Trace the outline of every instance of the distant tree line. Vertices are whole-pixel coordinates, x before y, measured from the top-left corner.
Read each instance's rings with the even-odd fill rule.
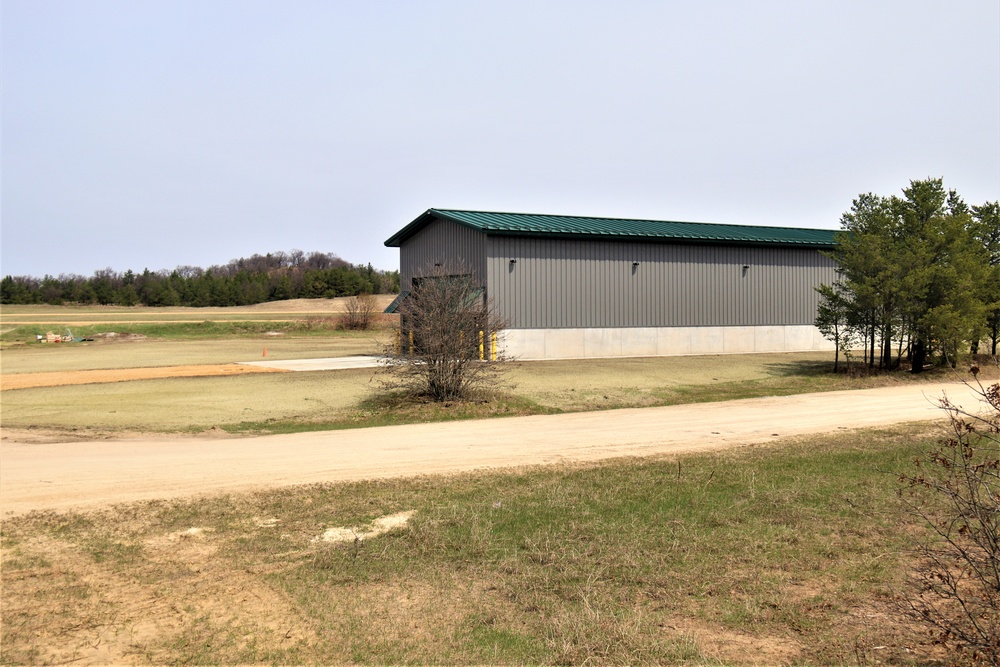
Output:
[[[91,304],[129,306],[235,306],[298,298],[325,298],[399,292],[399,272],[374,269],[371,265],[353,265],[332,254],[294,250],[288,253],[278,252],[232,260],[228,264],[205,269],[184,265],[171,271],[117,272],[109,268],[97,271],[90,277],[63,274],[57,277],[5,276],[0,283],[0,304]]]
[[[842,217],[836,248],[830,255],[837,262],[839,279],[833,284],[820,286],[821,302],[816,323],[823,334],[836,343],[839,352],[861,350],[866,364],[892,370],[905,358],[918,374],[930,360],[954,366],[960,353],[980,351],[981,342],[988,342],[992,354],[996,356],[1000,326],[1000,205],[997,201],[969,207],[954,190],[946,190],[940,178],[912,182],[899,196],[860,195]]]

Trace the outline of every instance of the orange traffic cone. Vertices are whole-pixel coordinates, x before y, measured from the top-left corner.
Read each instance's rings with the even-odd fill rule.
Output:
[[[264,347],[262,356],[265,357],[267,356],[267,352],[266,347]]]

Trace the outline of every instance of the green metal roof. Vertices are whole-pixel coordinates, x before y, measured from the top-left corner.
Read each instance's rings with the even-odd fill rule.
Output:
[[[600,238],[622,240],[643,240],[722,244],[781,245],[804,247],[833,247],[836,230],[757,226],[628,219],[434,209],[429,209],[385,242],[385,246],[398,247],[407,239],[435,219],[446,219],[490,235],[583,238]]]

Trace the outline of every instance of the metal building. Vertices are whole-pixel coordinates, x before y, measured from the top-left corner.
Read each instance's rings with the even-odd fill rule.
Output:
[[[442,266],[461,266],[474,275],[509,324],[502,341],[508,355],[523,359],[735,353],[833,349],[813,325],[819,300],[814,287],[836,280],[834,261],[819,252],[833,247],[835,231],[829,230],[429,209],[385,242],[386,246],[400,248],[403,294],[414,280]]]

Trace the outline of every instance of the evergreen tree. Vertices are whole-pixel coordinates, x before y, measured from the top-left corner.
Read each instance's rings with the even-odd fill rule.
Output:
[[[1000,333],[1000,202],[995,201],[972,207],[973,222],[972,236],[984,249],[988,258],[989,266],[986,277],[981,284],[980,296],[986,309],[986,331],[991,340],[991,354],[997,356],[998,337]]]
[[[878,359],[879,367],[892,368],[898,365],[904,341],[908,342],[912,371],[921,373],[929,356],[938,351],[943,362],[954,364],[961,347],[977,342],[988,328],[992,299],[997,299],[996,277],[989,249],[1000,247],[999,235],[990,205],[970,209],[954,191],[946,191],[942,179],[913,180],[901,196],[883,197],[872,194],[860,195],[841,219],[842,231],[830,256],[837,261],[842,278],[837,285],[821,287],[822,303],[817,323],[827,337],[843,335],[830,327],[830,317],[843,315],[851,332],[860,332],[870,366]],[[893,342],[898,342],[894,360]]]

